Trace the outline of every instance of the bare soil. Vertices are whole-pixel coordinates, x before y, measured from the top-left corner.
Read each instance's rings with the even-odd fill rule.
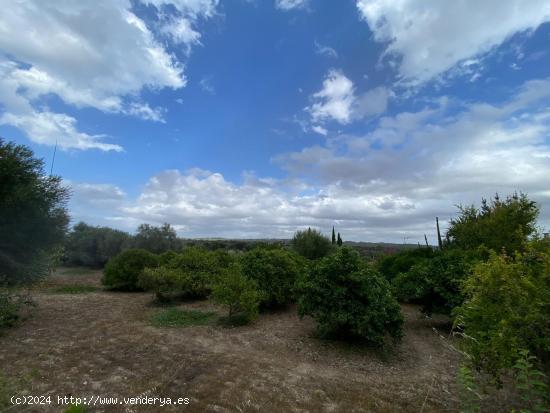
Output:
[[[28,320],[0,335],[0,375],[17,384],[19,394],[52,395],[52,405],[9,408],[8,412],[60,412],[64,409],[57,405],[57,396],[135,397],[141,395],[190,399],[190,404],[182,406],[97,406],[87,408],[91,412],[414,412],[453,412],[459,409],[456,375],[461,356],[441,336],[447,335],[448,319],[442,318],[422,319],[417,307],[405,305],[403,311],[406,318],[404,340],[393,351],[383,353],[359,344],[352,345],[316,339],[314,320],[298,318],[295,308],[260,316],[252,325],[233,328],[202,326],[179,328],[160,328],[150,325],[151,314],[162,309],[151,304],[152,295],[144,293],[122,293],[102,291],[82,294],[54,294],[47,292],[50,287],[71,284],[99,285],[101,271],[80,271],[64,269],[55,274],[35,292],[36,307]],[[207,301],[181,304],[182,308],[220,311]]]

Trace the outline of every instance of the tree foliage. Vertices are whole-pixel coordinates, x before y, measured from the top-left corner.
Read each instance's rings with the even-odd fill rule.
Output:
[[[256,248],[242,255],[241,261],[243,274],[250,279],[256,282],[261,293],[261,304],[265,307],[273,307],[286,305],[293,301],[295,283],[300,274],[302,267],[298,258],[291,252],[285,249],[279,248]]]
[[[460,213],[458,217],[451,220],[447,235],[450,246],[472,251],[482,245],[499,253],[503,249],[509,254],[513,254],[517,251],[524,251],[530,237],[536,233],[536,221],[539,213],[539,209],[536,203],[528,199],[524,193],[509,196],[503,201],[498,195],[488,203],[484,198],[480,210],[474,206],[459,207]]]
[[[143,224],[139,226],[133,240],[133,248],[144,249],[156,254],[159,254],[171,250],[179,250],[182,246],[180,241],[177,237],[176,231],[167,223],[166,223],[159,227],[147,224]]]
[[[462,290],[462,284],[470,275],[473,267],[483,255],[485,251],[465,251],[458,249],[432,251],[431,258],[422,259],[410,267],[407,271],[399,273],[392,281],[392,285],[397,298],[401,301],[421,304],[423,312],[430,315],[434,313],[450,314],[455,307],[462,304],[464,297]]]
[[[308,275],[303,278],[299,285],[300,296],[299,303],[299,316],[310,315],[317,321],[319,333],[323,336],[354,337],[363,338],[376,345],[383,346],[386,342],[386,338],[390,337],[395,341],[399,340],[402,335],[403,318],[400,307],[392,295],[388,282],[375,270],[363,263],[358,253],[346,247],[341,247],[333,254],[315,263]]]
[[[521,350],[527,350],[548,365],[550,350],[550,251],[537,251],[529,246],[524,253],[518,253],[513,257],[492,252],[488,261],[479,263],[475,268],[472,276],[465,281],[465,293],[467,298],[463,305],[456,311],[456,325],[463,329],[465,350],[471,355],[475,365],[495,374],[506,368],[511,368],[518,359]]]
[[[157,266],[159,262],[158,256],[148,251],[140,249],[128,249],[108,261],[105,267],[102,283],[111,289],[129,291],[139,290],[138,279],[145,268],[153,268]]]
[[[314,229],[309,228],[304,231],[297,231],[292,240],[292,247],[296,252],[306,258],[313,260],[322,258],[328,255],[332,250],[331,241],[319,231]]]
[[[177,253],[163,253],[160,258],[162,265],[156,268],[145,269],[140,275],[138,285],[143,289],[154,292],[159,300],[165,300],[171,298],[198,299],[206,298],[211,292],[213,284],[219,277],[233,262],[233,258],[228,254],[222,251],[209,251],[205,249],[196,247],[188,247]]]
[[[258,316],[258,310],[261,298],[261,294],[255,281],[243,275],[239,265],[233,264],[214,282],[212,290],[212,298],[217,304],[225,305],[228,309],[228,320],[240,319],[246,322],[250,322]]]
[[[66,209],[66,202],[69,196],[68,190],[62,186],[60,176],[44,176],[44,160],[35,158],[33,152],[25,146],[0,140],[0,285],[12,285],[30,282],[47,273],[49,253],[62,243],[69,221]]]
[[[88,225],[83,222],[79,222],[72,229],[68,235],[65,244],[65,251],[64,258],[66,263],[72,265],[80,265],[95,268],[102,268],[107,262],[107,261],[129,247],[131,242],[131,237],[128,233],[106,227],[97,227]]]
[[[427,260],[434,257],[435,254],[434,249],[427,247],[422,247],[418,248],[403,250],[395,254],[384,256],[378,262],[378,269],[383,276],[390,282],[401,273],[409,271],[412,266],[426,261]]]

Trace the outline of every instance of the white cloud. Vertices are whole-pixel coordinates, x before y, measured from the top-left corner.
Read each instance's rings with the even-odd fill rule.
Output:
[[[208,18],[215,15],[219,0],[141,0],[143,3],[153,5],[160,10],[163,7],[173,7],[181,13],[181,14],[195,19],[199,17],[204,17]]]
[[[165,109],[161,107],[151,108],[147,103],[139,102],[132,102],[125,111],[124,113],[141,118],[141,119],[154,121],[158,122],[165,123],[164,117]]]
[[[308,4],[308,0],[275,0],[275,7],[281,10],[288,11],[288,10],[305,8]]]
[[[244,174],[244,182],[240,185],[229,182],[221,174],[199,169],[195,169],[182,173],[176,170],[164,171],[150,178],[140,196],[134,200],[119,196],[120,190],[110,185],[83,185],[73,186],[78,194],[78,204],[73,207],[78,217],[87,217],[96,224],[108,224],[132,231],[141,222],[156,224],[167,222],[184,229],[180,235],[191,237],[210,237],[214,236],[259,238],[272,237],[291,237],[296,229],[315,226],[328,231],[335,222],[340,222],[340,228],[348,228],[344,236],[354,237],[352,226],[359,227],[364,220],[385,222],[396,210],[406,214],[413,208],[407,201],[398,197],[347,193],[336,186],[326,188],[304,194],[299,191],[307,188],[303,184],[258,178],[248,173]],[[104,222],[89,216],[91,210],[101,208],[107,212]]]
[[[164,109],[151,107],[138,96],[143,89],[182,88],[186,83],[182,65],[155,37],[144,21],[131,11],[132,4],[127,0],[99,0],[93,3],[31,0],[6,6],[0,16],[0,69],[2,76],[0,80],[0,101],[3,111],[2,122],[21,128],[33,141],[53,145],[56,137],[63,142],[62,148],[120,150],[120,146],[101,143],[101,136],[87,134],[76,129],[76,120],[71,116],[54,112],[41,106],[42,99],[54,94],[67,104],[78,108],[91,107],[107,113],[119,113],[162,122]],[[160,31],[168,31],[174,41],[190,45],[198,42],[198,34],[192,27],[193,19],[212,16],[218,1],[195,0],[155,1],[147,1],[158,8],[159,17],[164,15],[159,8],[172,4],[180,14],[180,20],[167,23]],[[47,131],[39,132],[39,127],[47,126]]]
[[[312,128],[313,131],[324,136],[326,136],[328,133],[327,129],[319,125],[313,125]]]
[[[483,55],[502,43],[516,33],[537,28],[541,24],[550,20],[550,3],[545,0],[532,0],[528,1],[516,0],[486,0],[481,2],[473,0],[448,2],[436,0],[419,1],[411,0],[357,0],[357,7],[373,32],[375,40],[388,43],[385,55],[398,57],[399,73],[405,81],[416,83],[426,81],[446,72],[464,60]]]
[[[82,149],[99,149],[105,151],[122,151],[122,147],[115,144],[109,144],[102,141],[105,135],[92,135],[76,130],[76,119],[67,115],[63,114],[46,111],[38,112],[33,111],[23,114],[5,113],[0,116],[0,124],[5,124],[14,126],[22,130],[36,142],[43,144],[54,144],[57,142],[58,146],[63,149],[75,148]]]
[[[376,88],[358,96],[356,95],[354,86],[352,81],[348,78],[339,70],[331,69],[323,82],[323,88],[318,92],[312,95],[313,104],[304,109],[311,114],[312,121],[317,123],[329,120],[334,120],[341,124],[347,124],[352,121],[361,119],[367,116],[375,115],[385,112],[389,95],[389,91],[383,87]]]
[[[196,31],[192,28],[192,23],[187,19],[180,18],[171,21],[162,26],[161,32],[171,37],[172,41],[176,43],[181,44],[192,45],[200,43],[200,33]]]
[[[212,83],[212,76],[205,76],[200,80],[199,85],[203,91],[207,92],[209,94],[214,95],[216,92],[213,84]]]
[[[338,57],[338,53],[337,52],[334,48],[324,45],[321,44],[316,41],[314,41],[315,50],[316,54],[323,56],[332,58],[336,58]]]
[[[344,75],[341,71],[335,70],[331,70],[323,82],[323,86],[322,90],[314,94],[313,98],[316,102],[305,109],[311,113],[313,121],[317,122],[328,119],[333,119],[343,124],[349,123],[351,116],[352,105],[355,100],[353,82]]]
[[[314,225],[328,233],[335,224],[346,240],[362,240],[402,242],[403,237],[410,237],[409,242],[423,241],[424,232],[434,242],[434,217],[439,216],[443,223],[456,214],[455,204],[477,202],[498,192],[502,195],[524,190],[542,206],[541,225],[550,228],[550,192],[547,185],[550,172],[550,79],[529,81],[502,105],[479,102],[466,105],[441,98],[423,110],[382,117],[373,131],[364,136],[338,136],[328,138],[325,144],[282,155],[274,160],[289,173],[285,179],[259,178],[247,171],[240,184],[228,181],[222,174],[198,169],[182,172],[173,169],[151,176],[138,198],[132,199],[111,187],[79,187],[80,216],[104,215],[108,218],[101,223],[132,230],[141,222],[156,224],[169,222],[184,229],[181,235],[192,237],[290,237],[296,229]]]

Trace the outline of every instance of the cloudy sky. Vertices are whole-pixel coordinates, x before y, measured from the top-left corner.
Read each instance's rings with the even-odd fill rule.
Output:
[[[56,141],[58,146],[53,170],[72,188],[71,219],[133,231],[139,223],[172,223],[184,237],[290,237],[296,229],[311,226],[329,232],[334,224],[346,240],[421,242],[425,232],[433,243],[435,215],[445,222],[456,213],[456,204],[479,203],[482,197],[524,191],[541,205],[540,226],[550,228],[550,3],[546,0],[425,1],[405,0],[97,0],[92,2],[63,0],[0,0],[0,137],[30,146],[50,167]]]

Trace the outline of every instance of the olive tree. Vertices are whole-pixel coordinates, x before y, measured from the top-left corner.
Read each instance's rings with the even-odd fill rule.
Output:
[[[0,285],[7,286],[29,283],[47,273],[49,256],[63,241],[69,221],[66,205],[69,195],[68,189],[62,185],[60,176],[45,176],[43,160],[35,158],[32,150],[27,147],[0,139]]]

